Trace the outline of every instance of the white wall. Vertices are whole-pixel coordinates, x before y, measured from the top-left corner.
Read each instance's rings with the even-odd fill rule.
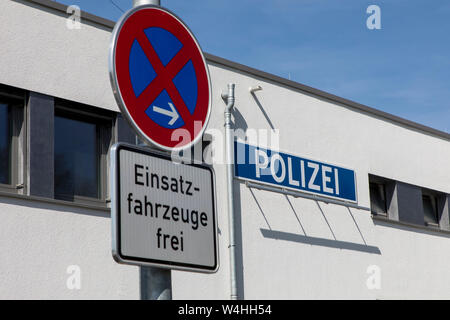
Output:
[[[119,265],[111,259],[111,235],[109,213],[78,208],[10,198],[0,197],[0,209],[2,222],[0,226],[0,246],[2,253],[0,257],[0,299],[139,299],[139,273],[137,267]],[[67,268],[73,265],[79,266],[81,273],[80,281],[81,286],[79,290],[70,290],[66,283],[74,273],[67,273]]]
[[[450,240],[447,234],[374,222],[367,211],[320,203],[305,199],[289,197],[289,202],[284,195],[253,189],[254,196],[244,184],[235,183],[239,186],[242,222],[242,240],[244,267],[245,297],[249,299],[332,298],[450,298],[450,283],[448,265],[450,261]],[[359,205],[370,208],[368,181],[369,173],[445,192],[450,194],[450,142],[445,140],[411,130],[301,93],[278,85],[210,64],[210,71],[213,76],[213,92],[218,93],[230,82],[236,83],[236,108],[248,127],[270,129],[269,123],[248,90],[250,86],[261,85],[263,90],[255,93],[274,127],[280,130],[280,149],[290,153],[350,168],[356,171]],[[336,245],[346,242],[360,244],[379,250],[380,254],[363,251],[329,247],[330,243],[324,240],[326,245],[318,245],[321,239],[337,240]],[[376,264],[381,270],[381,290],[369,290],[365,284],[369,276],[367,268]],[[214,108],[209,127],[222,128],[224,104],[217,95],[214,101]],[[263,236],[261,228],[281,232],[293,241],[271,239]],[[220,225],[225,227],[227,216],[221,209]],[[179,275],[184,287],[190,287],[188,277]],[[181,291],[177,297],[184,298],[192,297],[188,291]],[[218,193],[225,195],[225,190],[218,184]],[[216,165],[224,180],[224,169]],[[307,237],[295,237],[306,233]],[[299,239],[308,243],[294,241]],[[198,298],[205,296],[200,292]]]
[[[97,27],[90,24],[82,24],[81,29],[69,29],[66,25],[66,14],[62,14],[55,11],[36,10],[35,6],[24,0],[24,4],[14,1],[0,1],[0,23],[1,27],[0,40],[3,44],[0,48],[0,82],[46,94],[113,110],[118,111],[109,81],[108,66],[108,56],[110,32],[103,27]]]
[[[242,225],[243,275],[245,299],[338,298],[450,298],[449,282],[450,242],[446,234],[374,222],[367,211],[320,203],[298,198],[256,190],[251,191],[242,184],[236,183],[241,204],[236,207]],[[280,130],[280,149],[290,153],[350,168],[356,171],[359,205],[369,206],[368,173],[374,174],[450,193],[450,145],[449,141],[409,129],[264,80],[210,63],[214,99],[209,127],[223,131],[223,102],[219,95],[229,82],[236,83],[237,124],[242,128],[270,129],[269,123],[248,90],[250,86],[260,85],[264,88],[256,95],[274,127]],[[73,208],[0,198],[0,247],[3,252],[0,259],[0,298],[139,298],[139,276],[137,267],[116,265],[110,255],[110,222],[107,215]],[[0,82],[14,86],[117,111],[109,82],[107,61],[110,31],[84,23],[80,30],[67,30],[64,16],[12,1],[0,1],[0,16]],[[229,297],[228,225],[224,166],[216,165],[220,266],[219,273],[212,275],[173,272],[173,294],[175,299],[225,299]],[[66,288],[66,267],[72,264],[80,265],[82,272],[82,289],[74,292]],[[367,267],[378,265],[381,271],[381,290],[369,290],[366,285]],[[285,240],[263,237],[263,233],[289,239]]]

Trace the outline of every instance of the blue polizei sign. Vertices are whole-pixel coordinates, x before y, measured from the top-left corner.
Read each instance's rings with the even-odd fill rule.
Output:
[[[302,192],[310,193],[345,201],[353,202],[357,202],[355,171],[334,165],[308,159],[285,153],[280,152],[235,141],[235,177],[259,183],[270,185]]]

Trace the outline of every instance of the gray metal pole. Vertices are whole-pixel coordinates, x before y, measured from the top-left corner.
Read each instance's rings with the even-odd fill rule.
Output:
[[[140,284],[141,300],[172,300],[171,269],[166,269],[151,267],[140,267]],[[150,4],[160,6],[160,0],[133,0],[133,8],[141,5]]]
[[[160,6],[160,0],[133,0],[133,7],[140,6],[138,5],[150,4]]]
[[[172,300],[171,270],[153,267],[148,267],[140,266],[140,296],[141,300]],[[151,148],[144,143],[141,143],[140,146]]]
[[[154,267],[148,267],[140,266],[140,296],[141,300],[172,300],[172,292],[171,271],[170,269],[166,269]],[[148,147],[149,146],[144,144],[140,146]]]
[[[172,300],[171,279],[171,270],[159,268],[149,267],[140,267],[140,284],[141,300]]]
[[[231,113],[234,106],[235,98],[234,94],[235,84],[231,83],[228,86],[228,93],[221,95],[227,102],[224,114],[225,128],[225,136],[226,142],[225,146],[226,150],[227,172],[227,190],[228,202],[229,233],[230,275],[230,300],[238,300],[237,288],[236,267],[236,250],[234,213],[234,202],[233,159],[234,159],[233,154],[234,137],[231,125]]]

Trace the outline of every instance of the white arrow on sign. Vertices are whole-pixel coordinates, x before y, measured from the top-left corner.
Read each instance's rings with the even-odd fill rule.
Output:
[[[167,116],[171,117],[171,119],[168,123],[168,125],[172,125],[176,122],[179,117],[179,115],[172,103],[168,102],[170,103],[168,103],[171,110],[164,109],[156,106],[153,106],[153,111]]]

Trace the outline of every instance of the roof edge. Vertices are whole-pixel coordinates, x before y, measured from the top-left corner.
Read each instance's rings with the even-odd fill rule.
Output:
[[[284,85],[307,93],[322,98],[338,103],[362,112],[394,122],[412,129],[418,130],[450,141],[450,133],[445,132],[386,112],[349,100],[303,84],[277,76],[273,74],[266,72],[241,64],[211,54],[205,53],[205,57],[207,61],[234,69],[271,81],[279,83]],[[24,3],[28,2],[58,11],[66,14],[68,6],[55,1],[47,0],[12,0],[20,3]],[[89,13],[81,10],[81,19],[108,28],[112,30],[115,26],[115,22]]]
[[[450,140],[450,133],[445,132],[407,119],[370,107],[345,98],[337,96],[327,92],[281,77],[244,65],[210,54],[206,53],[205,54],[208,60],[212,62],[243,71],[249,74],[282,84],[289,87],[305,92],[312,95],[339,103],[356,110],[388,120],[409,127]]]

